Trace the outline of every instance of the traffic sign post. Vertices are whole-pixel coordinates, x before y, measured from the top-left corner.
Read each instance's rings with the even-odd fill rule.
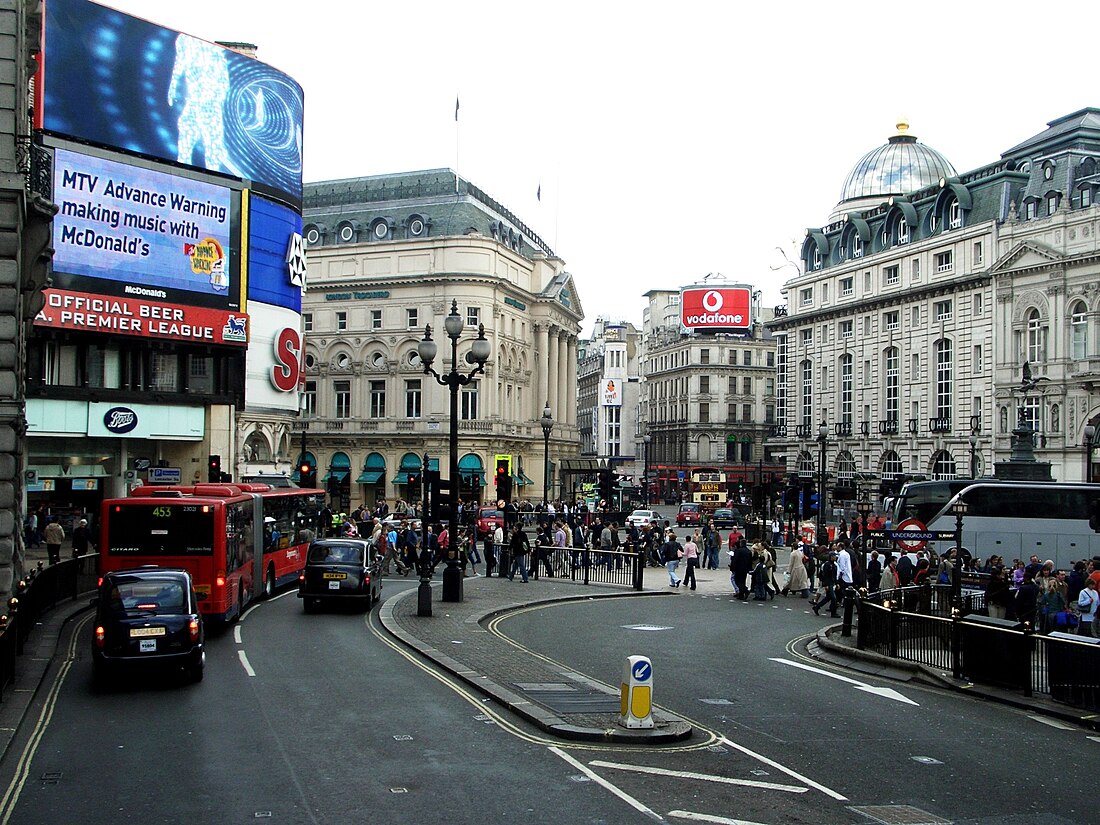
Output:
[[[620,694],[621,712],[619,724],[628,729],[650,729],[654,727],[654,721],[652,715],[652,693],[653,671],[650,659],[643,656],[630,656],[625,660]]]

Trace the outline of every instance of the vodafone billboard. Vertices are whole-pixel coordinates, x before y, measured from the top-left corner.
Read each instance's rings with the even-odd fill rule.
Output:
[[[746,287],[693,286],[681,288],[681,323],[684,328],[698,332],[746,332],[751,329],[751,289]]]

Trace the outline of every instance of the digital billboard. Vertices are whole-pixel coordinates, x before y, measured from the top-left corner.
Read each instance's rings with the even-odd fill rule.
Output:
[[[304,106],[302,88],[289,76],[255,59],[217,45],[84,0],[50,0],[46,5],[43,62],[36,125],[52,133],[250,180],[260,190],[266,189],[300,208],[302,196],[302,130]]]
[[[693,286],[681,288],[681,325],[686,329],[698,332],[711,333],[718,332],[741,333],[749,331],[752,325],[751,309],[752,303],[752,291],[749,287],[715,286]]]
[[[291,209],[264,198],[253,195],[248,198],[248,301],[266,303],[300,312],[303,286],[291,273],[288,258],[295,236],[300,236],[303,224],[301,216]]]

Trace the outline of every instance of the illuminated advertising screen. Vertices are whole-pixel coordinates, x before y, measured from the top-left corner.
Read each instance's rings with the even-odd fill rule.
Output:
[[[300,208],[302,193],[302,130],[304,106],[302,88],[287,75],[251,57],[84,0],[50,0],[46,5],[41,97],[35,124],[50,132],[109,147],[192,166],[252,181],[255,189],[267,189]]]
[[[752,325],[751,308],[752,290],[746,287],[731,287],[694,286],[681,288],[681,324],[684,328],[698,332],[727,332],[736,333],[749,331]]]
[[[301,234],[303,221],[295,211],[270,200],[252,194],[248,201],[248,298],[250,309],[253,302],[261,302],[301,312],[302,286],[292,278],[288,261],[293,236]]]

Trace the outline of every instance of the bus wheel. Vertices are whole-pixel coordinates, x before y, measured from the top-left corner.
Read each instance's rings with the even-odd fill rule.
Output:
[[[273,565],[269,565],[264,584],[264,597],[269,599],[274,595],[275,589],[275,573]]]

